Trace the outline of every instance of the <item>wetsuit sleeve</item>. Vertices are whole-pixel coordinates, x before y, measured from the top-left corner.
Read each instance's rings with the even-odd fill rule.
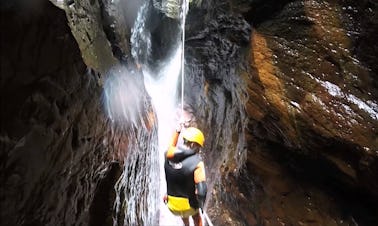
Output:
[[[204,164],[202,161],[199,163],[198,163],[197,167],[194,172],[194,181],[196,186],[196,190],[197,198],[199,203],[199,207],[202,208],[206,199],[207,190],[206,179]]]
[[[176,146],[178,141],[178,138],[180,133],[176,131],[175,131],[171,138],[170,144],[168,149],[166,153],[166,157],[169,158],[173,158],[175,150],[176,150]]]
[[[171,138],[170,145],[170,146],[174,146],[174,148],[177,144],[180,132],[175,131],[172,136]]]

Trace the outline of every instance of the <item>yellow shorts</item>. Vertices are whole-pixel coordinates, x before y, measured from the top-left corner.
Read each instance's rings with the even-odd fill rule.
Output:
[[[190,206],[188,198],[171,196],[168,196],[168,201],[167,205],[169,209],[173,214],[178,216],[185,217],[185,218],[196,214],[197,212],[198,214],[198,209],[195,209]]]

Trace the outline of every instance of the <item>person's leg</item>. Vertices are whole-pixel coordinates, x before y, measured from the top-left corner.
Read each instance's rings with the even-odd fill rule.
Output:
[[[189,218],[186,218],[182,217],[182,221],[183,221],[185,226],[189,226],[190,225],[189,222]]]
[[[192,216],[195,226],[203,226],[202,220],[198,211],[196,214]]]

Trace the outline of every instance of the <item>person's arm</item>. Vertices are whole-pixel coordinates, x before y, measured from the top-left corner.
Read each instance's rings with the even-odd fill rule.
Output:
[[[171,138],[171,139],[168,150],[167,151],[165,154],[166,157],[169,158],[173,158],[174,154],[175,156],[175,151],[177,150],[176,146],[177,146],[179,136],[181,132],[183,126],[184,126],[183,122],[180,121],[182,121],[181,119],[177,126],[174,133],[173,134]]]
[[[176,147],[178,140],[180,132],[181,131],[176,130],[175,131],[172,136],[171,138],[170,145],[168,146],[172,147],[170,146]]]
[[[174,153],[176,149],[177,144],[180,132],[176,130],[172,136],[171,139],[169,147],[166,153],[166,157],[169,158],[173,158],[174,154]]]
[[[206,178],[204,164],[202,161],[198,163],[197,167],[194,172],[194,180],[196,188],[196,193],[200,208],[203,208],[204,203],[205,203],[207,191]]]

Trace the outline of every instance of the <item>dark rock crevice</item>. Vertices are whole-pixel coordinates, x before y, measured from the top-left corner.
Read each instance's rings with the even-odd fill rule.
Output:
[[[115,162],[111,164],[107,173],[99,182],[98,186],[96,189],[93,202],[89,208],[90,214],[89,225],[96,226],[113,225],[113,220],[110,214],[113,210],[113,206],[115,198],[114,189],[114,185],[118,179],[121,174],[122,167],[117,163]]]
[[[105,34],[111,45],[113,54],[122,64],[125,64],[131,62],[131,58],[130,54],[131,50],[129,39],[131,35],[131,27],[129,27],[124,16],[126,12],[124,11],[122,6],[124,5],[123,1],[118,2],[114,2],[106,0],[100,0],[99,3],[101,14],[101,21]]]
[[[371,89],[365,86],[362,88],[362,92],[369,92],[375,100],[378,98],[377,90],[378,86],[377,78],[378,70],[375,57],[378,50],[374,40],[378,40],[378,4],[370,0],[365,0],[357,3],[353,1],[346,0],[341,3],[343,11],[342,12],[344,25],[347,30],[347,34],[353,43],[352,51],[357,57],[360,60],[371,70],[371,78],[367,78],[368,82],[373,84],[374,89]]]
[[[94,200],[99,200],[100,193],[94,193],[101,179],[110,169],[108,160],[114,158],[117,148],[109,141],[126,136],[117,132],[111,133],[100,102],[101,92],[97,73],[87,67],[83,61],[79,48],[68,26],[65,13],[47,1],[36,1],[32,3],[21,1],[12,1],[12,4],[1,3],[1,30],[6,31],[1,33],[1,86],[0,90],[1,112],[0,144],[1,148],[0,160],[1,184],[0,189],[1,211],[0,220],[3,225],[87,225],[89,220],[88,208]],[[105,209],[103,218],[111,215],[110,209]],[[114,180],[108,180],[110,186],[114,185]]]
[[[287,3],[295,1],[293,0],[285,0],[281,1],[269,0],[268,1],[264,0],[246,0],[244,1],[236,1],[239,3],[235,10],[240,11],[246,20],[255,27],[257,28],[262,23],[266,22],[270,20],[279,14],[285,6]],[[241,8],[244,4],[245,8]]]
[[[339,214],[332,215],[335,219],[339,218],[348,221],[351,225],[355,222],[359,225],[376,225],[378,221],[375,216],[378,212],[377,205],[378,203],[376,198],[372,198],[371,193],[362,183],[356,183],[355,179],[341,171],[334,163],[324,156],[310,156],[299,153],[294,153],[278,143],[266,143],[264,149],[273,161],[272,165],[278,164],[284,168],[279,171],[289,179],[295,181],[297,185],[306,192],[308,197],[316,196],[316,193],[320,192],[334,202],[337,210]],[[345,150],[344,143],[329,145],[335,150]],[[246,163],[250,173],[255,173],[257,169],[253,167],[254,163]],[[295,192],[296,188],[283,192],[281,196],[289,196],[289,192]],[[317,206],[318,210],[321,211],[321,207]]]

